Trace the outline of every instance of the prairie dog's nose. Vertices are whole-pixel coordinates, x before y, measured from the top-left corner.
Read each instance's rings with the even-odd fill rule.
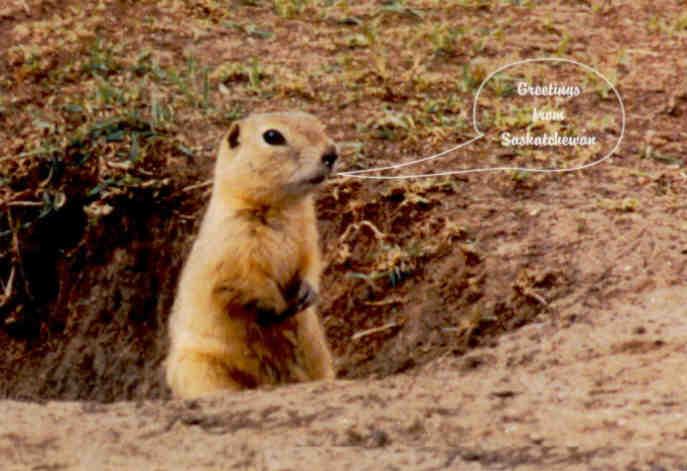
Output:
[[[322,163],[326,165],[330,169],[332,169],[335,163],[338,158],[337,150],[335,146],[330,146],[324,153],[321,158]]]

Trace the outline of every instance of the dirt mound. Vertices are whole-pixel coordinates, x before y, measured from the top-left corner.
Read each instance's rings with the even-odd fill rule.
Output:
[[[687,469],[684,412],[686,406],[683,368],[686,342],[687,291],[683,288],[646,293],[627,304],[562,311],[560,319],[542,321],[501,337],[496,346],[478,348],[465,357],[446,356],[414,371],[375,381],[349,381],[291,386],[277,390],[225,395],[201,401],[150,401],[107,405],[51,402],[42,405],[0,401],[0,413],[12,427],[0,435],[3,464],[10,469],[139,469],[152,467],[182,469],[301,469],[304,462],[311,469],[503,469],[595,469],[616,470],[649,469]]]

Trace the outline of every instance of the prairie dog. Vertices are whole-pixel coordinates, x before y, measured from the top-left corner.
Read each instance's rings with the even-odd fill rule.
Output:
[[[193,247],[182,271],[170,320],[170,349],[166,362],[166,379],[176,397],[191,398],[223,390],[238,390],[272,384],[333,378],[335,374],[329,349],[314,305],[318,297],[321,262],[313,193],[330,174],[338,155],[336,145],[325,133],[324,126],[312,114],[294,113],[253,114],[233,124],[221,141],[215,168],[211,199]]]

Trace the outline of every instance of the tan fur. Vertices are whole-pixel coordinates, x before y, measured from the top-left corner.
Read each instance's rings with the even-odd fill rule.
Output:
[[[336,151],[317,118],[304,113],[271,113],[250,116],[234,124],[221,143],[216,164],[212,195],[198,235],[182,273],[170,321],[171,348],[166,361],[166,379],[175,396],[189,398],[224,390],[238,390],[261,385],[334,378],[332,360],[316,310],[313,305],[281,321],[277,314],[272,324],[264,325],[257,321],[258,309],[276,313],[286,312],[292,303],[287,286],[306,281],[315,293],[319,292],[321,264],[313,196],[317,183],[314,178],[326,176],[331,169],[322,163],[322,155]],[[286,139],[286,145],[268,145],[262,135],[269,129],[279,130]],[[232,149],[232,136],[238,140]]]

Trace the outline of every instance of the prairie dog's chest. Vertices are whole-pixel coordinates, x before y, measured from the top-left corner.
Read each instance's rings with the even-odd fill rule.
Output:
[[[316,257],[317,246],[315,220],[308,211],[293,211],[270,217],[257,215],[253,212],[234,211],[212,203],[200,232],[193,257],[197,261],[220,278],[243,278],[252,273],[260,273],[273,279],[281,284],[289,281]]]
[[[310,252],[315,249],[310,240],[310,231],[307,226],[307,222],[297,217],[281,218],[240,221],[232,226],[226,235],[231,239],[232,250],[226,254],[229,263],[234,260],[244,266],[259,270],[279,282],[287,283],[296,273],[301,271],[310,256]]]
[[[295,268],[300,265],[308,250],[308,244],[303,230],[291,225],[262,225],[251,228],[250,236],[253,240],[251,244],[253,255],[266,261],[270,264],[275,266],[284,265],[279,271],[287,271]]]

